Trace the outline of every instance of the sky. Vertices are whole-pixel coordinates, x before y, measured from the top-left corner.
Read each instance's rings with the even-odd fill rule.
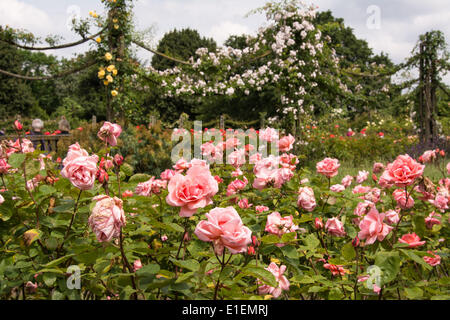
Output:
[[[332,10],[333,16],[343,18],[346,25],[354,29],[356,36],[367,41],[374,53],[385,52],[396,63],[403,62],[409,56],[417,41],[419,35],[431,30],[442,30],[448,42],[450,38],[450,0],[306,0],[305,3],[313,3],[318,6],[318,10]],[[246,15],[250,11],[265,4],[267,0],[135,0],[133,11],[138,30],[142,30],[152,27],[154,31],[153,43],[155,46],[165,33],[175,28],[179,29],[189,27],[195,29],[203,36],[213,37],[220,46],[231,34],[255,34],[258,28],[266,23],[264,15]],[[103,13],[103,7],[100,0],[0,0],[0,24],[28,30],[43,38],[47,35],[61,35],[66,43],[79,39],[68,25],[73,14],[88,18],[89,11],[94,10],[99,14]],[[87,50],[90,47],[86,44],[75,49],[66,49],[49,52],[55,55],[69,57],[74,54]],[[149,60],[152,56],[144,50],[138,50],[138,57]],[[450,74],[443,79],[450,85]]]

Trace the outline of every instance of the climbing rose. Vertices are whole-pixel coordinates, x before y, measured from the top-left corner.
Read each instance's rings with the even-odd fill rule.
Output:
[[[107,242],[119,236],[120,234],[121,227],[126,224],[126,220],[123,208],[123,204],[122,200],[116,197],[112,198],[106,195],[100,195],[93,198],[94,201],[97,201],[93,209],[88,221],[91,228],[96,235],[98,242]]]
[[[247,251],[247,246],[252,242],[250,229],[243,225],[242,221],[238,213],[233,207],[230,206],[225,208],[214,208],[208,213],[206,213],[207,220],[203,220],[198,223],[194,232],[201,241],[213,242],[215,252],[219,255],[223,253],[224,248],[228,248],[232,254],[235,254]]]

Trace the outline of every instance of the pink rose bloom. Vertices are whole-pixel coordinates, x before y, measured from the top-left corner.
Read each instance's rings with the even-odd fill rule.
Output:
[[[378,188],[372,188],[369,192],[364,195],[364,199],[368,201],[370,201],[374,203],[377,203],[380,199],[381,194],[381,190]]]
[[[205,160],[197,159],[198,158],[193,158],[189,163],[189,168],[193,167],[194,166],[198,166],[205,167],[209,169],[209,165],[208,164]]]
[[[145,196],[149,196],[152,194],[158,194],[162,191],[160,190],[166,188],[167,184],[167,180],[155,179],[155,177],[152,177],[147,181],[139,183],[138,184],[135,189],[135,193],[138,195]]]
[[[89,156],[88,152],[84,149],[83,150],[77,141],[76,143],[69,146],[68,152],[66,158],[63,159],[63,166],[68,165],[66,164],[78,157],[87,157]]]
[[[429,200],[430,204],[431,203],[438,209],[442,212],[445,212],[445,210],[449,209],[450,195],[449,191],[445,188],[441,187],[438,187],[438,192],[435,197],[434,200]]]
[[[435,257],[424,256],[423,258],[426,263],[433,267],[440,264],[441,262],[441,257],[434,252],[430,251],[427,251],[427,253],[428,253],[434,256]]]
[[[122,200],[116,197],[112,198],[106,195],[100,195],[93,198],[94,201],[97,201],[88,220],[89,225],[94,233],[96,234],[96,237],[99,242],[107,242],[119,236],[121,228],[126,225],[126,220],[123,208],[123,204]]]
[[[418,198],[423,201],[426,201],[434,199],[435,195],[432,193],[426,191],[422,184],[415,186],[414,189],[417,192],[422,194],[422,196]]]
[[[280,165],[283,167],[291,169],[293,172],[296,168],[296,166],[299,162],[299,161],[296,155],[292,154],[283,153],[280,157],[279,159],[280,161]]]
[[[420,241],[420,238],[414,233],[410,233],[412,234],[406,234],[401,237],[398,241],[401,243],[409,244],[409,248],[418,247],[418,246],[422,246],[427,241]]]
[[[388,174],[386,170],[385,170],[378,180],[378,184],[383,188],[389,188],[393,186],[393,182],[390,181],[392,180],[388,180]]]
[[[107,121],[105,121],[103,125],[100,129],[97,135],[101,140],[106,142],[110,145],[112,146],[116,146],[117,144],[117,139],[120,135],[122,131],[122,129],[120,125],[111,123]]]
[[[185,217],[190,217],[200,208],[202,208],[212,203],[212,198],[218,191],[218,183],[211,174],[208,168],[201,166],[194,166],[188,170],[185,177],[179,173],[178,173],[171,179],[168,185],[168,191],[169,193],[166,198],[166,201],[169,205],[181,207],[180,216]]]
[[[267,268],[264,268],[267,270],[271,272],[275,277],[278,283],[278,287],[276,288],[272,287],[268,285],[263,285],[258,288],[259,295],[260,294],[269,294],[273,296],[274,298],[278,298],[281,294],[283,290],[288,291],[290,286],[290,283],[287,278],[283,275],[286,269],[286,265],[282,265],[279,267],[273,262],[271,262]]]
[[[229,164],[236,168],[238,168],[242,166],[246,162],[245,155],[245,149],[239,149],[235,151],[234,151],[229,154],[227,159]]]
[[[161,237],[161,241],[165,242],[166,241],[168,240],[168,236],[166,235],[162,235]]]
[[[161,179],[168,181],[176,174],[176,171],[175,171],[171,169],[167,169],[160,174]]]
[[[132,197],[133,196],[133,192],[130,190],[126,190],[122,193],[122,197],[124,198],[128,197]]]
[[[436,213],[434,211],[430,213],[428,217],[425,218],[425,222],[426,226],[428,229],[432,229],[433,225],[437,225],[441,224],[440,218],[442,218],[442,216],[440,214]]]
[[[425,166],[417,162],[412,158],[408,155],[399,155],[393,163],[388,164],[386,169],[382,176],[390,183],[392,183],[398,187],[404,187],[413,184],[416,179],[422,176]]]
[[[37,289],[38,285],[37,283],[34,283],[30,281],[28,281],[25,286],[29,293],[35,293]]]
[[[432,162],[435,158],[436,160],[436,150],[426,150],[421,157],[422,161],[422,163],[427,163]]]
[[[314,223],[315,230],[316,229],[318,230],[323,228],[324,227],[323,223],[322,218],[315,218]]]
[[[397,189],[393,192],[393,196],[399,207],[403,209],[409,209],[413,207],[414,205],[414,201],[410,194],[408,196],[405,191],[406,190],[401,189]]]
[[[353,177],[349,175],[347,175],[342,179],[341,184],[346,188],[350,186],[353,180]]]
[[[134,261],[133,266],[133,271],[135,272],[140,269],[142,268],[142,264],[140,259],[138,259]]]
[[[317,163],[316,166],[317,172],[329,178],[336,176],[338,173],[338,168],[340,167],[339,160],[331,158],[325,158],[325,159]]]
[[[278,130],[268,127],[267,128],[259,131],[259,138],[264,141],[271,142],[276,142],[280,139],[279,138]]]
[[[231,174],[232,177],[238,177],[244,174],[243,173],[239,168],[236,168]]]
[[[259,205],[261,206],[256,206],[255,209],[257,213],[261,213],[269,210],[270,209],[266,206],[263,206]]]
[[[248,203],[248,199],[246,198],[242,199],[238,202],[238,204],[241,209],[246,209],[251,207],[253,205]]]
[[[384,223],[383,224],[384,214],[379,214],[375,207],[372,207],[368,214],[362,220],[359,225],[360,230],[361,230],[358,234],[358,238],[362,239],[362,240],[366,239],[365,243],[366,245],[373,244],[377,240],[381,242],[390,232],[394,228]]]
[[[215,153],[215,145],[211,142],[204,142],[200,147],[202,155],[207,157],[211,157],[211,154],[214,153]]]
[[[73,185],[81,190],[88,190],[93,187],[98,169],[97,166],[98,158],[97,154],[92,156],[79,156],[73,159],[69,162],[65,161],[65,165],[61,172],[61,176],[70,180]],[[68,156],[71,156],[69,151]]]
[[[366,186],[358,185],[354,187],[352,191],[353,194],[364,193],[365,193],[369,192],[372,188],[370,186]]]
[[[328,219],[325,225],[325,229],[327,230],[329,234],[339,237],[347,235],[346,234],[342,222],[337,218],[331,218],[329,219]]]
[[[309,183],[309,179],[307,178],[305,178],[301,180],[300,183],[300,184],[304,184]]]
[[[281,187],[282,181],[278,171],[279,167],[279,161],[278,157],[271,155],[268,157],[262,159],[256,163],[253,169],[255,176],[254,182],[253,183],[253,187],[259,190],[264,189],[268,183],[274,183],[277,187]]]
[[[389,210],[385,213],[385,218],[388,223],[392,225],[396,225],[397,224],[399,220],[399,216],[398,211],[393,210]]]
[[[373,164],[373,170],[372,168],[373,173],[379,173],[383,171],[384,167],[385,166],[381,163],[377,162]]]
[[[365,215],[375,206],[373,202],[367,201],[363,201],[365,202],[359,202],[354,210],[353,214],[359,217],[363,217]],[[354,224],[359,225],[360,221],[360,219],[358,218],[354,218],[353,221]]]
[[[313,211],[316,206],[316,203],[313,189],[309,187],[300,187],[298,191],[299,195],[297,201],[298,206],[304,209],[309,212]]]
[[[218,183],[222,183],[223,181],[224,180],[217,175],[215,175],[214,178]]]
[[[237,138],[235,137],[231,137],[233,138],[228,138],[223,144],[223,149],[227,150],[229,149],[233,149],[241,145],[241,141]]]
[[[287,233],[294,232],[298,230],[298,226],[293,223],[293,219],[292,215],[285,217],[281,217],[280,213],[278,212],[274,212],[267,216],[267,220],[265,228],[265,231],[276,235],[280,237],[284,234]]]
[[[344,269],[342,265],[335,265],[328,263],[326,263],[322,266],[325,268],[331,271],[331,272],[333,276],[340,275],[342,276],[346,274],[344,273],[349,273],[349,271],[345,269]]]
[[[224,248],[228,248],[232,254],[235,254],[247,251],[247,246],[252,242],[251,237],[251,230],[245,226],[244,226],[240,217],[236,210],[232,206],[225,208],[214,208],[208,213],[206,213],[207,220],[203,220],[198,223],[194,232],[201,241],[213,242],[215,252],[219,255],[223,253]]]
[[[293,147],[294,141],[295,143],[295,138],[290,134],[287,136],[285,136],[278,141],[278,146],[280,151],[282,152],[286,152],[290,151]]]
[[[257,152],[258,153],[255,153],[249,156],[249,163],[251,164],[255,164],[262,159],[262,154]]]
[[[230,183],[227,187],[227,191],[226,195],[228,196],[236,194],[239,191],[244,189],[248,183],[248,181],[246,177],[244,175],[243,180],[237,179],[236,179]]]
[[[8,171],[11,167],[8,163],[6,159],[2,158],[0,158],[0,174],[4,174],[8,173]]]
[[[336,192],[341,192],[345,190],[345,186],[344,186],[341,184],[334,184],[336,185],[332,185],[330,188],[331,191]]]
[[[189,168],[190,168],[190,163],[189,163],[184,159],[182,158],[178,160],[174,166],[173,164],[173,168],[178,171],[178,172],[183,171]]]
[[[25,153],[30,153],[35,151],[33,144],[30,140],[26,139],[22,139],[22,146],[21,144],[22,152]]]
[[[363,171],[359,171],[357,176],[356,179],[357,183],[359,183],[359,184],[365,181],[366,180],[367,180],[369,172],[364,170]]]

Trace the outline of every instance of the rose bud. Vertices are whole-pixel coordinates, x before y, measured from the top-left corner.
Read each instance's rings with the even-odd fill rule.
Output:
[[[119,166],[121,166],[123,163],[124,159],[122,155],[118,154],[116,154],[113,159],[113,161],[114,165]]]
[[[247,253],[250,255],[254,255],[256,254],[255,250],[253,246],[249,246],[247,250]]]
[[[108,182],[109,178],[109,177],[106,171],[105,170],[100,168],[97,172],[96,176],[98,180],[101,184]]]
[[[322,229],[324,225],[323,226],[323,222],[321,218],[315,218],[314,223],[314,227],[318,230]]]
[[[354,247],[358,247],[360,243],[360,239],[357,237],[355,237],[352,241],[353,248]]]
[[[378,179],[378,178],[373,172],[372,177],[372,179],[375,183]]]
[[[23,128],[23,127],[19,120],[17,120],[14,122],[14,126],[17,131],[21,131]]]
[[[256,236],[253,235],[252,238],[252,243],[254,247],[258,247],[260,243],[259,242]]]

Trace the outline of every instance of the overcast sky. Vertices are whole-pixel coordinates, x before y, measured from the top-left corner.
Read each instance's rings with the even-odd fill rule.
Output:
[[[450,0],[444,0],[310,0],[304,2],[317,4],[320,10],[331,10],[334,16],[344,18],[345,24],[353,29],[358,37],[366,40],[375,53],[386,52],[394,62],[399,63],[409,56],[420,34],[435,29],[443,31],[448,43],[450,38]],[[265,24],[265,18],[261,15],[244,16],[251,10],[263,6],[267,0],[134,0],[134,14],[138,29],[144,29],[155,26],[155,44],[168,30],[187,27],[194,28],[203,36],[213,37],[220,46],[232,34],[254,34],[259,26]],[[74,13],[86,18],[90,10],[95,10],[99,13],[103,13],[103,8],[100,0],[0,0],[0,24],[18,28],[28,29],[38,36],[44,37],[49,34],[64,36],[65,42],[79,39],[67,25]],[[72,49],[59,50],[53,54],[69,57],[76,52],[81,52],[89,47],[85,45]],[[366,24],[375,21],[377,12],[379,12],[379,28],[374,24]],[[151,57],[144,51],[139,51],[139,56],[144,59]],[[450,84],[450,76],[446,76],[445,82]]]

